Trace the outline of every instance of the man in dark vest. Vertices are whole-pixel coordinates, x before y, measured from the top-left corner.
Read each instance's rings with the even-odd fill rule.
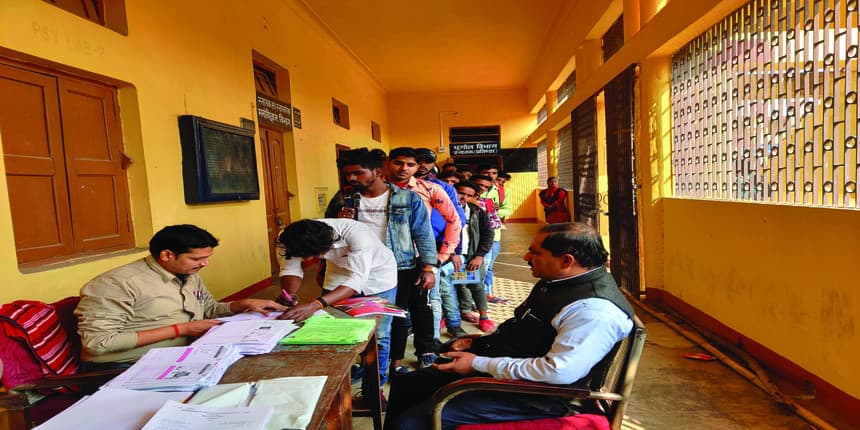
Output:
[[[609,361],[604,359],[618,342],[629,334],[633,326],[633,310],[605,268],[608,254],[598,233],[586,224],[549,224],[538,231],[523,259],[532,267],[532,274],[540,279],[524,302],[515,309],[514,317],[504,322],[494,333],[476,338],[466,337],[455,339],[446,355],[454,360],[450,363],[438,364],[393,380],[385,425],[386,429],[422,429],[431,427],[431,408],[430,397],[435,390],[448,383],[469,376],[491,376],[500,378],[529,380],[554,384],[588,386],[602,374]],[[573,405],[566,399],[508,393],[473,391],[459,396],[450,401],[443,410],[443,429],[471,423],[515,421],[562,416],[577,412],[600,413],[587,404]]]

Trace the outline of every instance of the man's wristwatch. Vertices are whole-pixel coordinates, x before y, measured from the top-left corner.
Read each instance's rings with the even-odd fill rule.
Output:
[[[437,268],[439,267],[431,266],[424,266],[424,268],[422,270],[425,272],[431,272],[435,275],[438,274],[439,269]]]

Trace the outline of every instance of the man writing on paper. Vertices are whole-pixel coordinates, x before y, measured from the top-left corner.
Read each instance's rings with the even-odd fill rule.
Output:
[[[113,367],[99,363],[132,363],[151,348],[186,345],[189,337],[197,337],[221,322],[212,318],[242,312],[284,311],[285,307],[271,300],[245,299],[225,303],[216,301],[196,273],[208,265],[218,240],[207,231],[193,225],[173,225],[164,228],[153,236],[149,243],[150,255],[146,257],[102,274],[85,284],[81,290],[81,300],[75,311],[79,324],[78,330],[82,341],[82,362],[89,363],[88,368]]]
[[[296,295],[300,287],[303,274],[302,262],[312,258],[324,258],[327,263],[322,295],[313,301],[292,307],[279,318],[303,321],[320,309],[354,295],[377,296],[394,303],[396,298],[398,278],[398,265],[393,253],[365,223],[345,218],[328,218],[317,220],[302,220],[286,226],[278,238],[281,284],[290,295]],[[386,382],[390,344],[392,315],[384,315],[379,318],[376,331],[381,384]],[[362,382],[363,394],[367,399],[370,380],[366,371]]]
[[[459,338],[450,345],[452,362],[408,374],[393,381],[384,429],[430,429],[431,419],[430,397],[440,386],[468,376],[490,376],[508,379],[519,379],[563,385],[588,385],[589,377],[610,364],[605,358],[616,344],[629,334],[633,326],[633,310],[604,266],[608,255],[597,232],[587,224],[549,224],[539,230],[524,257],[532,269],[532,274],[540,279],[524,302],[515,309],[513,318],[506,320],[493,334],[474,338]],[[442,412],[443,429],[451,429],[462,424],[513,421],[562,416],[577,412],[594,412],[591,403],[575,405],[562,398],[514,393],[471,391],[449,401]]]

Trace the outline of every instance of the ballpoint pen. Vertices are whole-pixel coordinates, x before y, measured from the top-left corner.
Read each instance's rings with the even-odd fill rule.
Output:
[[[282,288],[282,293],[287,302],[291,304],[295,302],[294,301],[292,297],[287,291],[286,289]]]

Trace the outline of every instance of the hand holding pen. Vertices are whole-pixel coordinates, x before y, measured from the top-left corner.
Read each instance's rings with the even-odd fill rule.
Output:
[[[289,294],[285,288],[281,288],[282,293],[282,297],[278,298],[280,299],[278,300],[287,306],[294,306],[297,304],[297,300],[293,296]]]

